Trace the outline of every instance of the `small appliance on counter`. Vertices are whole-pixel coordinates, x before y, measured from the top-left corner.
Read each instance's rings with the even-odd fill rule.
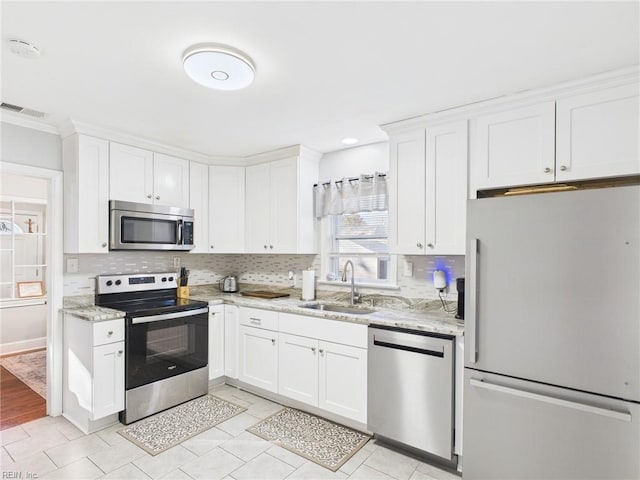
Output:
[[[465,277],[460,277],[456,279],[456,287],[458,294],[457,308],[457,312],[454,318],[460,319],[464,319],[465,307],[465,302],[464,304],[465,296]]]
[[[238,292],[238,278],[234,275],[230,275],[222,278],[219,282],[219,288],[222,292],[229,293],[234,293]]]

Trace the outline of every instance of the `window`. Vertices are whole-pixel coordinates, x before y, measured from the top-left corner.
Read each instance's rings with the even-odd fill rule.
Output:
[[[324,279],[331,281],[341,280],[342,270],[346,261],[350,260],[354,263],[355,281],[362,284],[381,285],[393,283],[395,267],[389,254],[388,241],[388,210],[345,214],[329,216],[326,220],[329,232],[326,238],[324,261],[325,270]]]

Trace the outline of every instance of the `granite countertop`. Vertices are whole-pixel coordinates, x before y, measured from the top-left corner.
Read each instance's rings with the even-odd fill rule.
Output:
[[[369,325],[377,325],[390,326],[450,335],[464,335],[464,322],[456,319],[453,314],[445,312],[439,300],[413,300],[383,295],[365,295],[361,307],[374,309],[374,313],[354,314],[316,310],[301,307],[301,305],[318,302],[329,304],[347,305],[346,299],[348,294],[341,292],[331,292],[319,291],[316,301],[301,301],[299,289],[275,289],[262,286],[243,286],[243,291],[254,290],[267,290],[287,293],[291,296],[273,299],[266,299],[244,296],[238,293],[221,293],[217,285],[190,286],[190,299],[205,301],[211,304],[228,304],[329,319]],[[98,321],[123,317],[123,312],[95,306],[93,296],[86,295],[65,298],[63,311],[93,321]]]

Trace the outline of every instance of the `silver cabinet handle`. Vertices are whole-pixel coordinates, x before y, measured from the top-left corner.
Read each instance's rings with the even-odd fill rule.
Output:
[[[150,198],[151,200],[152,196],[151,194],[147,194],[147,196],[146,196],[149,200]]]
[[[214,246],[212,245],[209,247],[212,249],[214,249]]]
[[[272,249],[274,248],[273,245],[270,245],[269,248]]]
[[[160,200],[160,195],[156,195],[155,199],[158,200]]]
[[[551,173],[552,171],[552,169],[548,167],[547,167],[545,168],[544,169],[544,173]]]
[[[106,241],[105,243],[104,241],[101,245],[102,248],[105,248],[107,245]]]
[[[469,304],[466,308],[465,315],[465,333],[468,338],[468,360],[471,364],[476,363],[477,353],[477,297],[478,287],[478,271],[477,264],[480,245],[479,239],[472,239],[469,248],[469,275],[471,283],[471,288],[467,289],[469,296]]]
[[[123,354],[123,350],[118,350],[118,355],[122,355]]]
[[[252,324],[261,324],[261,319],[253,317],[250,317],[249,319]]]
[[[273,338],[270,340],[272,341],[272,345],[275,345],[276,344],[276,340]]]
[[[263,246],[265,250],[266,249],[268,248],[266,244]]]
[[[478,379],[470,378],[470,384],[471,386],[515,396],[563,407],[595,414],[628,422],[631,422],[632,418],[631,413],[617,411],[591,405],[571,400],[567,400],[559,398],[518,389],[495,384]]]
[[[324,355],[324,350],[323,349],[319,349],[319,351],[320,355]]]
[[[312,354],[313,352],[315,355],[316,349],[315,347],[311,347]]]
[[[108,336],[112,336],[114,332],[112,331],[108,331],[107,334]]]
[[[417,242],[416,245],[419,249],[422,249],[423,248],[423,244],[419,242]]]
[[[568,169],[568,167],[564,165],[561,165],[560,168],[561,171],[567,171]]]
[[[434,248],[434,244],[430,243],[429,244],[428,242],[427,247],[431,248]]]

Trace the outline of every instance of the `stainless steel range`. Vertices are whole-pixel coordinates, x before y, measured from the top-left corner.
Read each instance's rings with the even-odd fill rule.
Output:
[[[97,275],[95,304],[125,312],[125,409],[120,415],[120,422],[127,424],[205,394],[208,390],[208,306],[206,302],[177,298],[177,280],[175,272],[120,275]]]

